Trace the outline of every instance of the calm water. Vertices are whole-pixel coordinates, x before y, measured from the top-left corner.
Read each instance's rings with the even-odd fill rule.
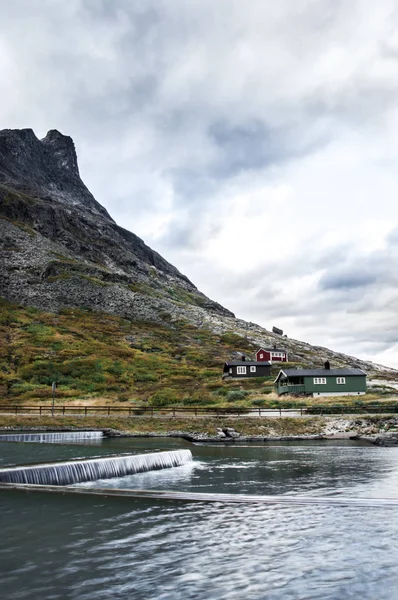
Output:
[[[209,504],[115,498],[81,497],[3,492],[0,496],[1,539],[0,543],[1,599],[131,599],[135,600],[230,599],[264,599],[268,600],[329,599],[393,600],[398,597],[398,508],[312,506]],[[179,468],[137,475],[120,480],[102,481],[94,485],[230,493],[368,497],[398,497],[398,448],[376,448],[349,442],[285,444],[255,447],[192,446],[180,440],[107,440],[96,446],[20,444],[0,444],[0,466],[58,459],[189,447],[194,455],[194,463]]]

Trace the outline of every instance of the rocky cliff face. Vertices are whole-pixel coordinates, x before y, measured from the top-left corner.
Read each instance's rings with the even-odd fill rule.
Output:
[[[134,234],[118,226],[103,207],[97,202],[80,178],[76,153],[72,139],[55,130],[49,131],[44,139],[39,140],[31,129],[0,131],[0,295],[13,302],[54,312],[66,307],[82,307],[131,319],[167,323],[182,319],[198,327],[206,326],[215,333],[234,332],[257,346],[281,343],[280,336],[251,323],[236,319],[232,313],[200,292],[188,279]],[[289,352],[290,359],[308,366],[319,366],[327,358],[334,366],[351,365],[390,378],[395,376],[395,371],[284,337],[283,344]]]
[[[65,206],[107,219],[112,221],[106,210],[95,200],[80,178],[75,147],[72,139],[54,130],[49,131],[44,139],[38,140],[31,128],[21,130],[6,130],[0,131],[0,183],[11,189],[27,193],[33,198],[56,202]]]
[[[220,315],[233,316],[231,312],[204,296],[187,278],[134,234],[118,226],[91,194],[80,178],[75,148],[71,138],[53,129],[40,141],[30,129],[0,131],[0,205],[1,255],[0,294],[10,300],[52,311],[67,306],[82,306],[131,318],[159,321],[169,320],[187,313],[187,317],[199,309]]]

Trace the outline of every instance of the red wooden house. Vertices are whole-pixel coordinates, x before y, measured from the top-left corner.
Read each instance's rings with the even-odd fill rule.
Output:
[[[256,361],[261,362],[261,361],[278,362],[288,362],[288,352],[284,349],[278,348],[275,346],[272,348],[260,348],[256,353]]]

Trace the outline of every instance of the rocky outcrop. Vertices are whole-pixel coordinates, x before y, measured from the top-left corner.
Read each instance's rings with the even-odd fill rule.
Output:
[[[80,177],[75,147],[72,139],[55,130],[49,131],[44,139],[39,140],[31,129],[13,130],[8,129],[0,131],[0,182],[6,189],[17,191],[28,194],[30,200],[36,199],[55,202],[105,218],[113,222],[106,210],[97,202],[82,181]]]
[[[216,431],[216,439],[219,440],[228,440],[226,439],[232,440],[236,439],[240,437],[240,435],[235,429],[231,427],[227,427],[223,428],[218,427]]]
[[[53,129],[40,141],[30,129],[0,131],[0,270],[0,294],[12,301],[52,311],[65,307],[81,306],[130,318],[158,321],[171,320],[177,313],[190,315],[196,308],[205,313],[233,316],[231,312],[205,296],[177,269],[144,243],[139,237],[117,225],[102,206],[94,198],[80,178],[76,153],[72,139]]]

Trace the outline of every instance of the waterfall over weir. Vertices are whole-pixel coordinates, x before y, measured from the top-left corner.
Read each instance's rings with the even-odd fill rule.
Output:
[[[191,450],[178,450],[136,455],[126,455],[86,460],[44,464],[32,466],[0,469],[0,482],[9,483],[46,485],[70,485],[78,483],[125,476],[137,473],[179,466],[192,460]]]
[[[85,440],[90,439],[98,439],[103,438],[103,431],[74,431],[72,432],[59,432],[43,433],[37,432],[33,433],[9,434],[0,435],[0,442],[29,442],[50,443]]]

